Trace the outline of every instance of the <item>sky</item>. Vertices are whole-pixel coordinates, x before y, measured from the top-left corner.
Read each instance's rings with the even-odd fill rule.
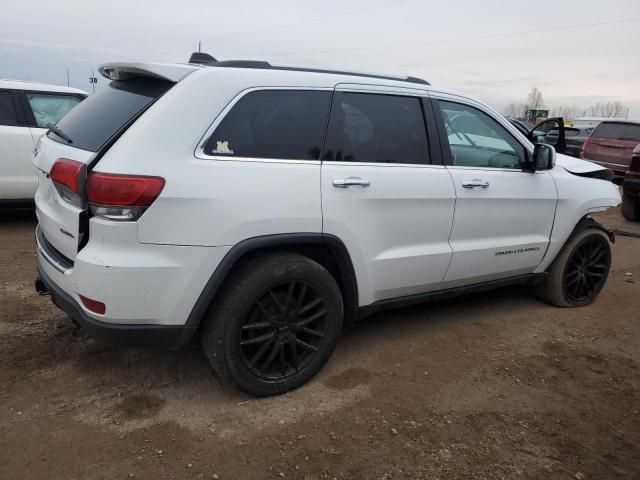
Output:
[[[90,76],[100,63],[117,61],[186,62],[201,40],[203,50],[222,60],[235,59],[267,60],[273,63],[326,67],[422,77],[435,85],[472,94],[500,110],[509,102],[523,102],[532,86],[542,90],[547,108],[573,104],[582,108],[598,102],[619,101],[630,107],[629,118],[640,118],[640,0],[563,0],[509,1],[487,0],[332,0],[314,1],[292,0],[238,0],[223,2],[212,0],[97,0],[4,0],[0,17],[0,77],[66,85],[68,67],[71,85],[91,92]],[[99,79],[98,89],[108,81]]]

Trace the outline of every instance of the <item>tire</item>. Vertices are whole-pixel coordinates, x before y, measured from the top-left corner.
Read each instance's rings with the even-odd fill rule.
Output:
[[[611,266],[612,253],[609,239],[606,233],[596,228],[586,228],[570,238],[550,267],[543,283],[538,286],[536,292],[539,298],[557,307],[572,307],[588,305],[595,299],[606,282]]]
[[[230,384],[251,395],[262,396],[280,394],[301,386],[318,373],[332,354],[343,323],[343,304],[340,290],[331,274],[322,266],[309,258],[293,253],[274,253],[247,260],[230,274],[206,318],[202,333],[203,349],[215,372]]]
[[[623,195],[622,210],[622,214],[624,218],[630,221],[638,221],[640,216],[640,200],[636,201],[637,200],[629,195]]]

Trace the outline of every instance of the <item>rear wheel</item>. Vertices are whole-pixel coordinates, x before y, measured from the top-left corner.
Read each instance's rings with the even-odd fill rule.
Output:
[[[331,355],[342,327],[343,309],[340,291],[331,274],[316,262],[298,254],[280,253],[249,260],[232,273],[205,323],[202,337],[204,349],[215,371],[229,383],[250,394],[260,396],[282,393],[300,386],[306,382],[321,369]]]
[[[593,228],[587,228],[576,235],[566,244],[550,268],[546,279],[538,288],[537,292],[539,297],[551,304],[560,307],[571,307],[591,304],[603,287],[610,271],[612,255],[609,239],[604,231]]]

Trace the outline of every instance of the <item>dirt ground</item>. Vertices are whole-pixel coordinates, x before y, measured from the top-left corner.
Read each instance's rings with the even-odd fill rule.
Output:
[[[0,223],[0,479],[260,479],[265,478],[336,479],[484,479],[519,478],[598,479],[640,479],[640,238],[619,236],[614,248],[614,268],[603,292],[591,307],[557,310],[538,301],[524,288],[505,289],[450,301],[381,313],[345,334],[327,367],[305,387],[281,397],[252,399],[218,384],[197,348],[176,352],[109,349],[84,336],[46,297],[36,296],[32,284],[35,268],[32,215],[4,216]],[[607,225],[640,233],[640,225],[623,221],[616,210],[600,217]]]

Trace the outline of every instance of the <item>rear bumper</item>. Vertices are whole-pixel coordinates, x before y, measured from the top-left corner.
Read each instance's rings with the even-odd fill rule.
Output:
[[[196,330],[185,326],[144,325],[126,324],[113,324],[99,321],[86,314],[81,306],[46,274],[38,264],[38,277],[35,282],[39,287],[39,294],[43,285],[49,293],[54,304],[66,313],[76,322],[91,336],[100,342],[111,346],[168,349],[178,349],[187,344]]]
[[[54,303],[68,314],[90,334],[99,340],[110,345],[132,347],[179,348],[188,342],[198,325],[187,322],[196,302],[213,271],[230,247],[175,246],[140,244],[137,239],[137,225],[131,222],[109,224],[92,219],[90,240],[73,259],[67,258],[48,241],[44,232],[39,229],[36,235],[38,274],[44,287],[50,291]],[[87,308],[81,301],[81,296],[105,304],[106,311],[101,314]]]

